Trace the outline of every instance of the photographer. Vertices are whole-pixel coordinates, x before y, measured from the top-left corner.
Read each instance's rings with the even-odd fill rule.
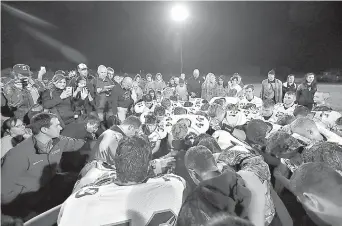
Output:
[[[72,94],[72,87],[66,87],[66,80],[63,74],[56,73],[50,83],[49,88],[42,95],[42,103],[44,108],[57,115],[61,121],[62,128],[67,124],[74,122],[75,120],[71,102]]]
[[[29,66],[24,64],[16,64],[13,68],[12,74],[14,78],[8,82],[3,89],[3,93],[8,102],[7,101],[8,106],[12,109],[16,118],[23,120],[25,115],[32,106],[38,103],[40,97],[40,93],[46,88],[42,82],[42,76],[46,73],[46,69],[42,66],[41,69],[38,73],[38,79],[34,80],[31,78],[32,73]]]

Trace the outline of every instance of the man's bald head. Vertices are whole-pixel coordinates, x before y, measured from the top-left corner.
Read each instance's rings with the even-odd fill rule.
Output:
[[[123,88],[127,89],[131,89],[133,85],[133,79],[130,77],[124,77],[121,83]]]
[[[306,117],[300,117],[298,118],[290,124],[291,131],[307,138],[313,141],[319,141],[323,140],[323,138],[318,129],[315,122],[313,120]]]

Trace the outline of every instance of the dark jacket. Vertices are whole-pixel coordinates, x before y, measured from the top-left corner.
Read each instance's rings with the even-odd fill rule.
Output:
[[[202,77],[199,76],[196,80],[193,76],[187,81],[187,89],[189,94],[191,94],[193,91],[196,95],[196,98],[201,98],[202,85],[203,81],[204,81]]]
[[[42,104],[45,109],[50,109],[54,110],[51,112],[58,114],[65,124],[67,124],[72,121],[73,121],[74,117],[74,113],[72,107],[71,97],[66,98],[61,100],[60,96],[64,90],[56,89],[52,91],[52,94],[50,90],[48,90],[44,91],[42,95]]]
[[[117,113],[117,108],[120,107],[125,108],[129,108],[134,102],[131,96],[131,92],[132,91],[123,89],[120,85],[116,85],[113,89],[111,93],[110,100],[113,114],[116,115]]]
[[[300,84],[297,89],[296,96],[296,100],[299,105],[301,105],[306,106],[311,105],[314,103],[313,99],[314,95],[317,90],[317,86],[315,85],[309,86],[306,84]]]
[[[10,203],[12,201],[21,194],[31,192],[35,192],[49,183],[55,175],[63,152],[76,151],[84,145],[85,141],[83,140],[78,140],[62,136],[52,140],[52,148],[48,153],[44,152],[38,148],[37,143],[33,135],[9,151],[7,153],[4,157],[1,173],[2,178],[1,189],[1,198],[2,204]]]
[[[242,218],[247,218],[249,202],[250,204],[251,195],[250,191],[245,187],[241,185],[243,182],[242,178],[233,171],[226,171],[219,176],[213,178],[205,181],[202,181],[190,195],[186,199],[181,208],[177,222],[177,226],[197,226],[204,225],[215,215],[219,213],[227,213],[234,216],[238,216]],[[242,183],[237,181],[242,181]]]
[[[79,92],[76,96],[71,98],[72,110],[74,113],[75,114],[80,116],[83,115],[89,115],[95,108],[95,100],[89,101],[89,99],[87,96],[83,101],[82,99]],[[93,95],[92,98],[94,98]]]

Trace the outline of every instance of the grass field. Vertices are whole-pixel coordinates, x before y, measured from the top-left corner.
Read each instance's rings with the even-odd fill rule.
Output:
[[[318,90],[324,92],[330,93],[330,97],[328,100],[329,105],[335,110],[341,112],[342,114],[342,85],[340,84],[318,84]],[[261,84],[254,84],[255,88],[255,94],[258,95],[260,94],[261,88]]]

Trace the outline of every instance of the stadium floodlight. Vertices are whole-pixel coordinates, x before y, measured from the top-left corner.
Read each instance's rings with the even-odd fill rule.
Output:
[[[183,33],[184,25],[185,20],[188,18],[189,14],[187,9],[182,5],[176,5],[172,8],[171,13],[172,19],[177,22],[181,23],[181,33]],[[181,69],[181,73],[183,73],[183,45],[182,36],[181,34],[180,43],[180,53]]]
[[[177,21],[181,22],[185,21],[187,19],[189,15],[188,11],[184,6],[180,5],[177,5],[173,7],[171,11],[172,18],[173,20],[179,22]]]

